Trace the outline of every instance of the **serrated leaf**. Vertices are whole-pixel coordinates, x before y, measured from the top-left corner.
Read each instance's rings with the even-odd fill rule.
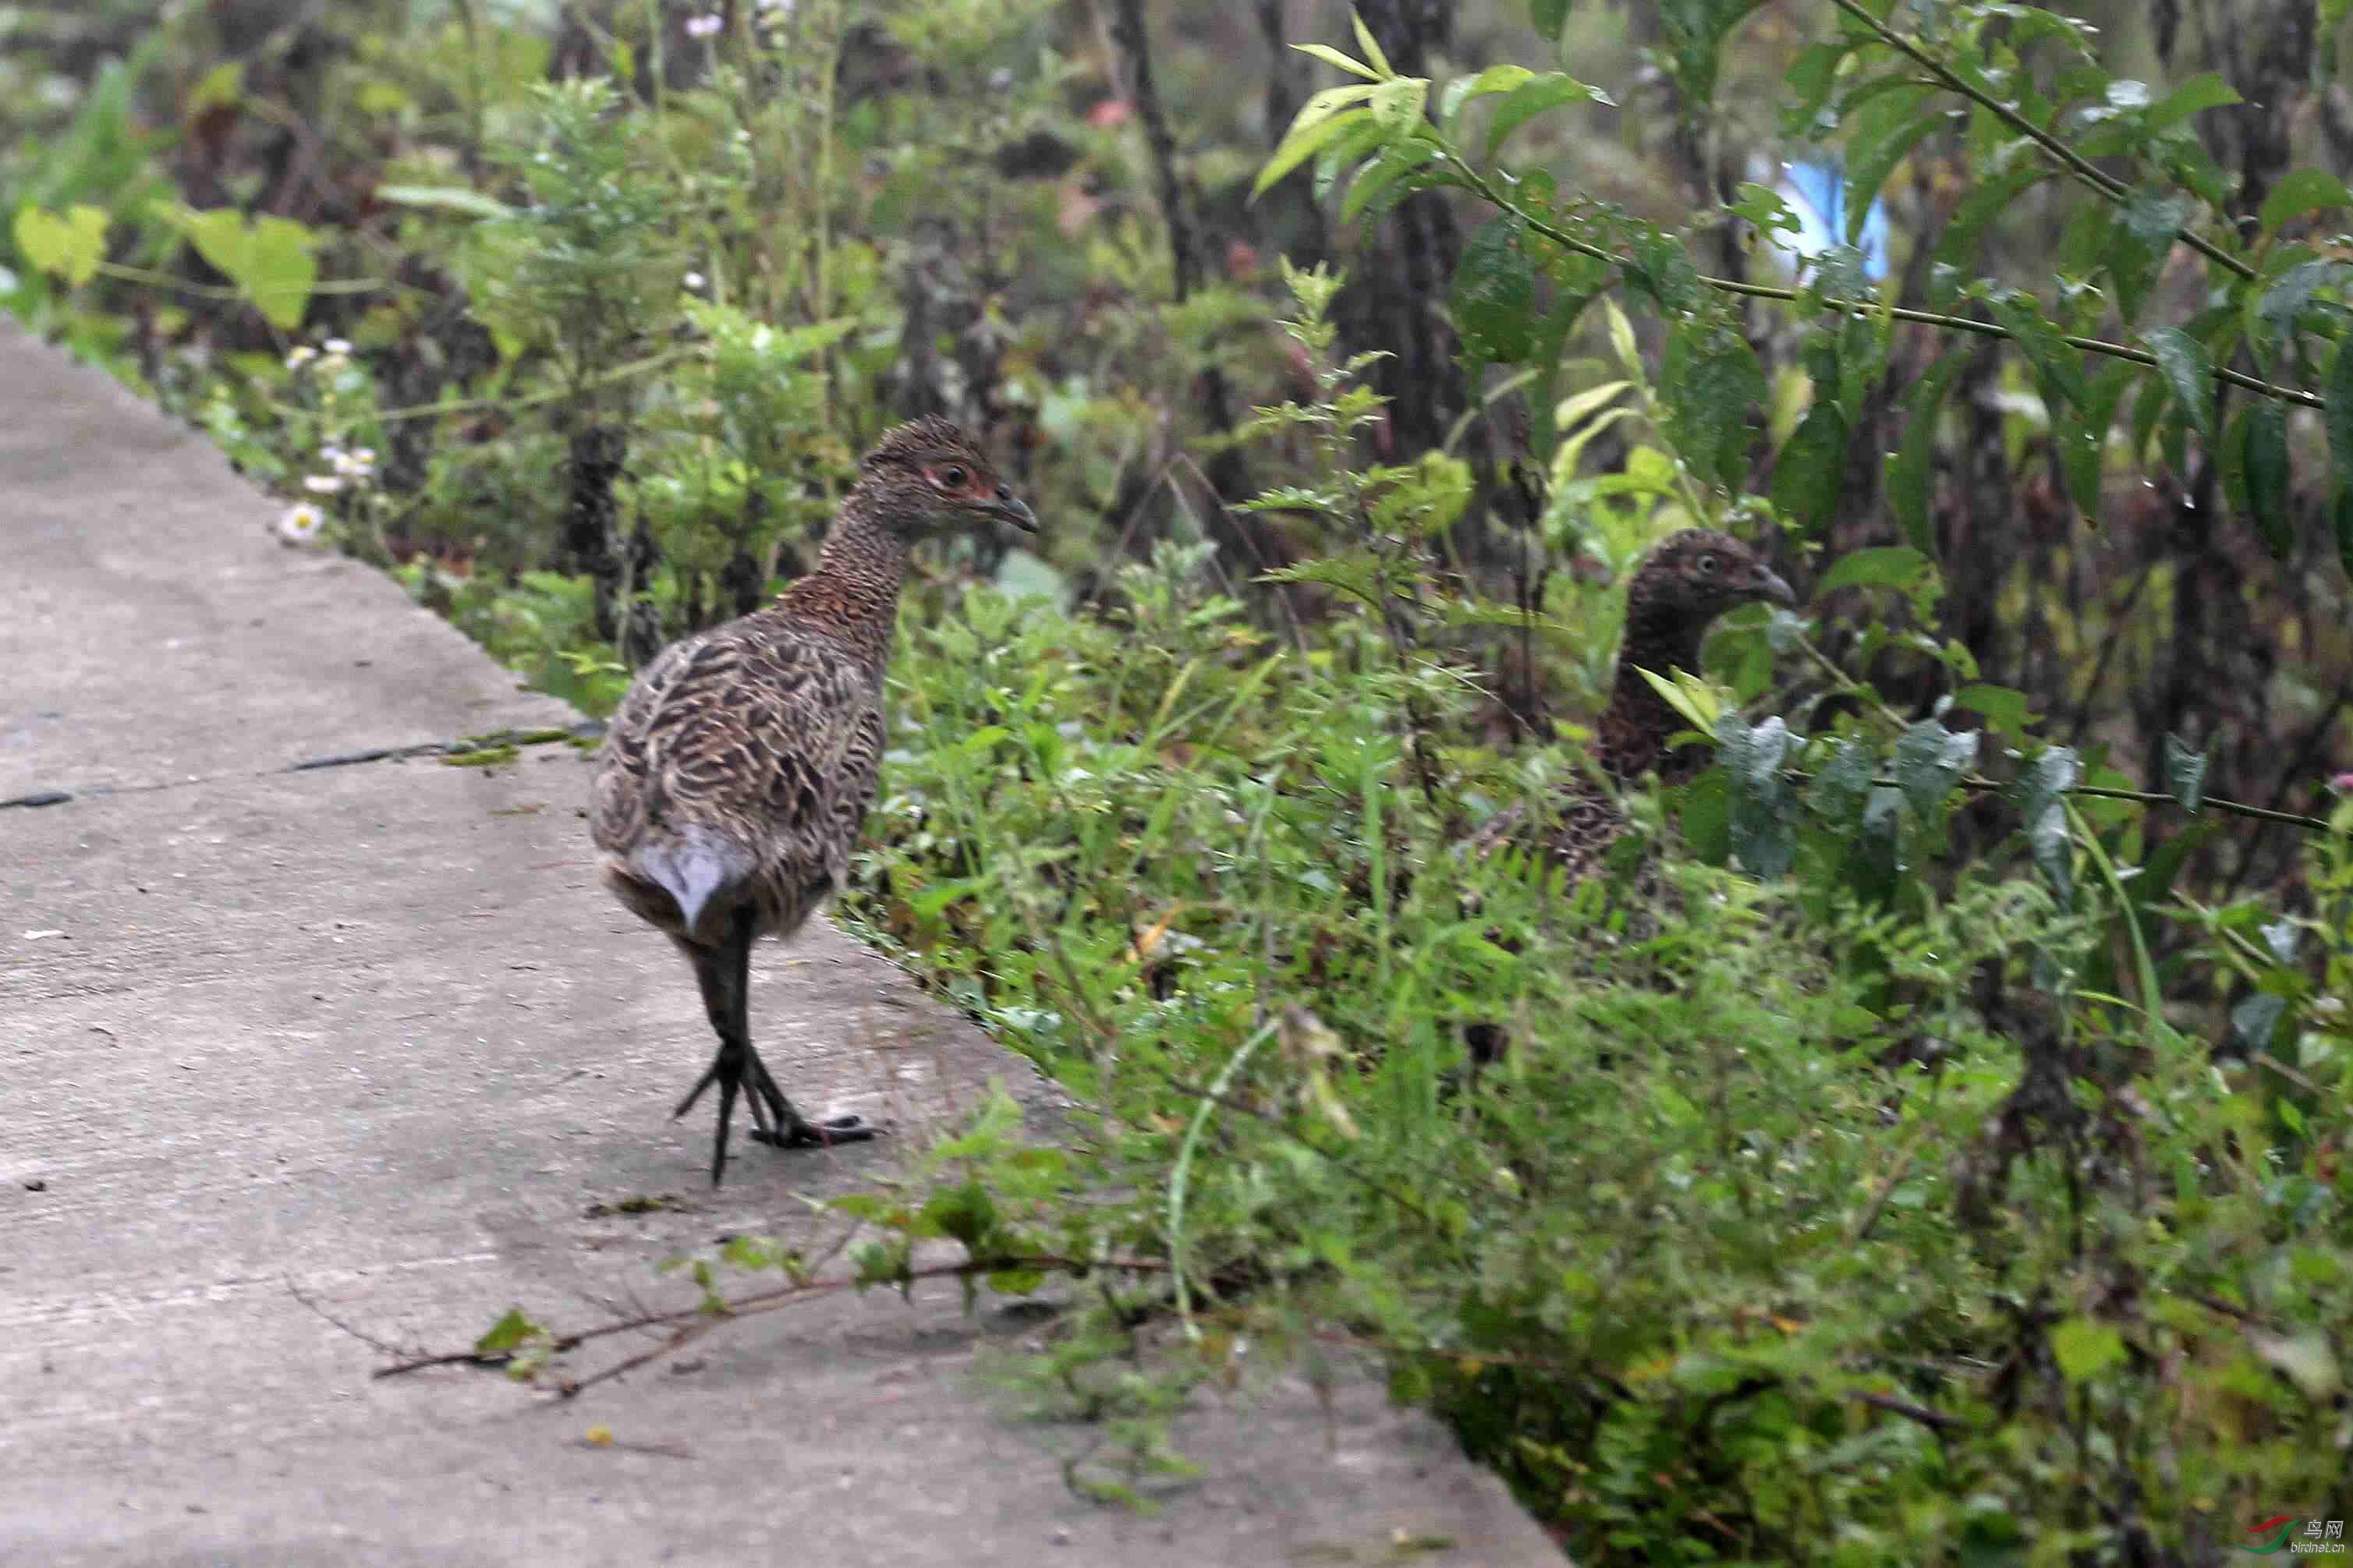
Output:
[[[1748,416],[1765,399],[1767,390],[1763,372],[1746,339],[1725,321],[1685,317],[1670,334],[1659,390],[1666,405],[1676,449],[1703,482],[1737,490],[1746,476],[1750,438]]]
[[[1926,819],[1951,794],[1977,757],[1979,736],[1974,731],[1953,733],[1934,719],[1926,719],[1910,727],[1897,742],[1894,752],[1894,774],[1897,785],[1916,814]]]
[[[1887,546],[1853,551],[1840,558],[1823,577],[1815,592],[1819,594],[1853,586],[1880,586],[1908,592],[1930,562],[1925,552],[1908,546]]]
[[[1829,760],[1818,773],[1808,792],[1809,804],[1826,820],[1843,828],[1856,821],[1873,788],[1878,761],[1873,749],[1851,736],[1837,742]]]
[[[2065,1379],[2076,1384],[2090,1380],[2125,1363],[2127,1353],[2122,1336],[2115,1327],[2081,1317],[2058,1323],[2049,1332],[2050,1348]]]
[[[2175,326],[2152,327],[2141,334],[2142,342],[2154,356],[2169,392],[2201,437],[2211,439],[2215,399],[2211,356],[2200,342]]]
[[[2043,314],[2036,299],[2021,290],[2007,289],[1990,291],[1985,299],[1989,310],[2031,364],[2047,403],[2063,401],[2080,405],[2086,394],[2078,351],[2068,345],[2061,330]]]
[[[2316,210],[2353,207],[2353,195],[2337,176],[2314,165],[2301,165],[2284,174],[2268,195],[2259,213],[2259,225],[2265,233],[2275,233],[2284,223]]]
[[[1501,145],[1510,133],[1536,115],[1572,101],[1610,102],[1608,95],[1561,72],[1548,72],[1513,89],[1496,106],[1489,125],[1485,156],[1492,162]]]
[[[2031,856],[2063,904],[2073,904],[2073,842],[2065,805],[2067,795],[2082,781],[2081,757],[2070,747],[2049,746],[2035,755],[2021,773],[2016,786],[2020,805],[2022,830],[2027,837]]]
[[[1790,829],[1791,792],[1784,771],[1789,753],[1800,741],[1777,715],[1750,727],[1735,716],[1726,716],[1715,727],[1720,759],[1732,784],[1728,830],[1730,847],[1751,875],[1767,881],[1786,874],[1794,859],[1794,843]]]
[[[1525,226],[1517,216],[1504,215],[1489,219],[1464,247],[1451,283],[1450,310],[1465,352],[1478,359],[1498,363],[1515,363],[1530,355],[1537,320],[1535,310],[1535,262]]]
[[[1817,535],[1827,528],[1840,493],[1844,469],[1848,436],[1847,423],[1835,404],[1825,397],[1817,401],[1786,443],[1777,459],[1772,478],[1771,495],[1776,512],[1802,536]]]
[[[2163,739],[2163,763],[2168,790],[2183,809],[2194,816],[2201,809],[2203,787],[2208,769],[2208,760],[2201,752],[2189,746],[2178,734],[2168,732]]]
[[[1947,353],[1919,379],[1906,405],[1905,425],[1898,452],[1889,462],[1887,483],[1889,498],[1906,535],[1924,554],[1935,548],[1935,532],[1930,505],[1936,437],[1946,395],[1967,361],[1967,353],[1957,351]]]

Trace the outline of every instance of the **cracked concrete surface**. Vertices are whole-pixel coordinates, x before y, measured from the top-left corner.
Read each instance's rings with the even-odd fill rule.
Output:
[[[577,808],[586,773],[572,747],[537,745],[497,770],[449,768],[430,752],[289,773],[306,758],[434,746],[493,729],[570,726],[579,716],[515,681],[386,579],[352,562],[281,549],[266,532],[275,511],[203,439],[8,328],[0,343],[0,801],[67,796],[0,813],[0,1564],[722,1563],[763,1551],[876,1564],[1556,1563],[1551,1545],[1427,1418],[1389,1409],[1368,1381],[1340,1388],[1333,1425],[1304,1387],[1187,1415],[1176,1436],[1205,1473],[1150,1518],[1085,1504],[1065,1489],[1055,1456],[1087,1435],[1005,1419],[971,1372],[978,1350],[1021,1329],[1001,1313],[965,1317],[950,1287],[900,1302],[842,1297],[743,1323],[568,1405],[471,1371],[372,1381],[382,1356],[322,1317],[402,1344],[459,1345],[515,1302],[564,1328],[596,1321],[609,1300],[666,1298],[649,1266],[735,1231],[792,1232],[801,1194],[869,1181],[1000,1081],[1051,1135],[1050,1089],[877,957],[828,927],[755,958],[754,1026],[786,1088],[808,1109],[855,1110],[897,1125],[887,1142],[786,1154],[739,1142],[726,1189],[706,1188],[707,1117],[666,1118],[710,1047],[684,966],[597,889]],[[662,1194],[677,1207],[592,1217],[592,1205]]]

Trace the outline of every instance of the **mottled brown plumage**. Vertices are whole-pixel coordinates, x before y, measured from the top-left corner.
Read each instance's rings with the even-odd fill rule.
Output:
[[[674,1114],[682,1116],[714,1080],[721,1091],[712,1182],[723,1175],[732,1110],[739,1090],[747,1093],[758,1139],[787,1146],[871,1137],[875,1130],[854,1116],[812,1125],[782,1093],[748,1038],[749,948],[762,935],[790,938],[843,882],[875,784],[884,742],[883,678],[909,548],[921,538],[951,528],[1007,521],[1029,531],[1036,521],[961,429],[930,417],[893,428],[874,447],[828,531],[818,566],[764,609],[670,646],[641,672],[610,722],[593,787],[589,817],[607,886],[628,909],[669,936],[693,963],[719,1050]]]
[[[1632,578],[1610,701],[1599,721],[1592,762],[1601,777],[1582,771],[1557,790],[1538,843],[1547,863],[1564,868],[1568,889],[1595,874],[1628,826],[1614,790],[1655,771],[1669,784],[1685,782],[1706,764],[1704,747],[1670,748],[1671,738],[1691,726],[1641,676],[1644,668],[1664,677],[1676,668],[1697,673],[1702,642],[1714,621],[1727,610],[1759,600],[1794,605],[1792,590],[1743,543],[1718,531],[1690,528],[1655,546]],[[1531,811],[1523,805],[1497,813],[1473,837],[1475,853],[1487,854],[1504,843],[1530,837]],[[1474,1024],[1466,1034],[1473,1058],[1483,1062],[1503,1054],[1506,1042],[1501,1025]]]
[[[1793,605],[1795,597],[1788,584],[1739,541],[1708,529],[1688,529],[1667,538],[1648,555],[1631,581],[1611,699],[1598,724],[1593,763],[1609,779],[1621,785],[1656,771],[1666,784],[1685,782],[1705,763],[1705,749],[1691,745],[1670,752],[1670,738],[1691,727],[1641,676],[1644,669],[1664,676],[1676,668],[1697,672],[1704,637],[1718,616],[1743,604],[1762,600]],[[1613,794],[1601,781],[1581,772],[1557,796],[1557,816],[1544,841],[1548,858],[1568,868],[1571,884],[1590,873],[1626,826]],[[1526,808],[1514,806],[1484,825],[1475,841],[1482,853],[1518,835],[1529,818]]]

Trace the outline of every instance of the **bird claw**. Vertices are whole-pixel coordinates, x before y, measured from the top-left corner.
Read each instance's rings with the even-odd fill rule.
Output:
[[[749,1134],[755,1141],[781,1148],[829,1146],[836,1143],[869,1141],[884,1135],[882,1129],[853,1112],[811,1121],[796,1118],[778,1131],[761,1128]]]

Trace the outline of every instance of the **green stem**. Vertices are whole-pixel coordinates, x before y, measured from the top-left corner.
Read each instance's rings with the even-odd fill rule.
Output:
[[[1226,1094],[1232,1080],[1255,1049],[1276,1032],[1279,1024],[1271,1020],[1261,1026],[1231,1056],[1194,1112],[1172,1170],[1168,1203],[1169,1265],[1175,1282],[1176,1308],[1188,1339],[1198,1341],[1200,1333],[1192,1320],[1190,1295],[1185,1266],[1186,1234],[1185,1210],[1190,1167],[1197,1147],[1211,1115]]]

